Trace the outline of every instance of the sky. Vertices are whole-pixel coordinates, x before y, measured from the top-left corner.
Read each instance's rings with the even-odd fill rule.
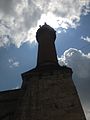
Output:
[[[89,96],[90,90],[90,37],[90,0],[37,0],[0,0],[0,91],[2,91],[16,89],[20,88],[20,87],[22,83],[21,73],[22,73],[31,69],[35,67],[37,63],[37,57],[38,45],[35,38],[36,32],[39,27],[39,25],[43,25],[45,22],[56,30],[56,35],[57,37],[55,43],[57,54],[58,63],[61,65],[65,65],[71,67],[73,71],[73,80],[77,89],[80,99],[86,115],[87,119],[88,120],[90,120],[90,94]]]

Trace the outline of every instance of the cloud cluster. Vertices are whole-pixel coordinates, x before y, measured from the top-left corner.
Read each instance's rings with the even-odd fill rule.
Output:
[[[88,37],[85,37],[81,36],[81,39],[86,41],[89,42],[90,42],[90,37],[86,36]]]
[[[35,33],[39,25],[40,24],[44,24],[42,23],[46,22],[55,28],[61,27],[67,29],[70,27],[74,27],[75,28],[77,26],[80,19],[81,14],[82,14],[86,15],[90,10],[89,5],[89,1],[87,0],[84,1],[80,0],[64,0],[66,1],[60,0],[54,0],[56,1],[50,0],[44,0],[46,1],[38,0],[7,0],[0,0],[0,47],[6,46],[12,44],[16,45],[14,46],[20,47],[24,42],[28,41],[33,42],[31,41],[35,40]]]
[[[60,65],[66,65],[72,68],[74,72],[74,73],[77,77],[81,79],[86,78],[90,79],[90,73],[89,75],[90,67],[90,53],[86,54],[85,54],[80,50],[78,50],[74,48],[69,48],[71,49],[66,50],[59,60]]]
[[[14,60],[14,59],[11,58],[7,61],[9,62],[9,66],[10,68],[19,67],[20,63],[19,62]]]

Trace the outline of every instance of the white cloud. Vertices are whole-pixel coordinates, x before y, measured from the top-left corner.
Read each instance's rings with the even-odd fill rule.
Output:
[[[7,61],[9,62],[9,66],[10,68],[19,67],[20,63],[19,62],[14,60],[14,59],[11,58]]]
[[[74,48],[69,48],[71,49],[66,50],[62,56],[60,56],[62,57],[57,59],[59,59],[59,63],[62,65],[66,65],[72,68],[74,72],[74,74],[78,75],[76,76],[79,77],[80,79],[85,78],[89,78],[90,80],[90,73],[89,75],[90,67],[90,53],[86,54],[82,53],[82,51],[80,50],[78,50]]]
[[[20,47],[24,42],[28,41],[33,42],[31,41],[35,40],[35,33],[39,25],[40,24],[44,24],[42,23],[46,22],[50,25],[55,28],[61,27],[65,29],[67,29],[70,27],[76,28],[79,24],[81,14],[82,14],[86,15],[90,10],[89,4],[89,0],[86,0],[82,2],[82,0],[54,0],[56,1],[51,0],[45,1],[47,0],[41,1],[43,0],[7,0],[0,0],[0,47],[2,47],[8,45],[13,44],[17,47]]]
[[[86,41],[89,42],[90,42],[90,37],[86,36],[88,37],[85,37],[81,36],[81,39]]]
[[[19,65],[19,62],[17,61],[12,64],[12,65],[16,67],[20,66]]]

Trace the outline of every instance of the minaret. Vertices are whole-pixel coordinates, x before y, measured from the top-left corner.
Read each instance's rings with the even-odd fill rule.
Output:
[[[21,89],[24,91],[24,94],[22,98],[22,101],[19,102],[18,108],[16,114],[15,120],[86,120],[80,101],[78,94],[72,79],[72,69],[67,67],[63,66],[62,67],[58,65],[57,56],[54,42],[55,42],[56,37],[56,33],[55,30],[48,25],[46,23],[37,30],[36,37],[36,38],[38,42],[38,49],[37,64],[36,68],[22,74],[22,78],[23,80]]]
[[[36,37],[38,44],[38,53],[37,62],[37,66],[42,66],[50,64],[54,64],[57,65],[58,64],[56,51],[55,46],[56,32],[55,30],[45,23],[45,24],[38,29],[36,33]]]

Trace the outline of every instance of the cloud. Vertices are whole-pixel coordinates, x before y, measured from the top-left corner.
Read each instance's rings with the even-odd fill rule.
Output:
[[[85,54],[80,50],[78,50],[74,48],[69,48],[71,49],[66,50],[62,56],[60,57],[62,58],[58,58],[59,60],[60,65],[66,65],[72,68],[74,72],[74,75],[75,73],[77,77],[81,79],[85,78],[89,78],[90,80],[90,74],[89,73],[90,69],[89,65],[90,67],[90,53],[86,54]]]
[[[85,37],[81,36],[81,39],[86,41],[89,42],[90,42],[90,37],[86,36],[88,37]]]
[[[20,63],[19,62],[14,60],[14,59],[11,58],[7,61],[9,62],[9,66],[10,68],[19,67]]]
[[[82,0],[64,0],[66,1],[60,0],[54,0],[56,1],[50,0],[44,0],[46,1],[38,0],[7,0],[0,0],[0,47],[6,46],[12,44],[19,48],[24,42],[29,41],[31,42],[35,40],[35,33],[38,28],[39,25],[44,23],[45,22],[46,22],[53,27],[56,28],[63,27],[61,28],[67,29],[70,27],[76,28],[79,25],[80,17],[82,14],[84,15],[88,14],[89,11],[90,13],[89,0],[86,0],[82,2]]]

